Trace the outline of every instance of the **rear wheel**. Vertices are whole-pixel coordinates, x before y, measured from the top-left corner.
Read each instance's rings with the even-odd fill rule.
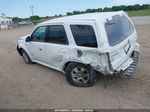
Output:
[[[67,66],[66,71],[66,78],[69,83],[74,86],[81,87],[91,87],[95,84],[96,80],[96,74],[94,70],[89,65],[85,65],[77,63],[71,63]]]
[[[26,64],[32,64],[32,62],[30,58],[27,53],[23,50],[22,49],[22,53],[21,51],[23,59]]]

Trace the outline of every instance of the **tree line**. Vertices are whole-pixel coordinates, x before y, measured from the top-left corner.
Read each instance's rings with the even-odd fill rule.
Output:
[[[66,14],[67,16],[71,15],[82,14],[87,13],[100,12],[115,11],[123,10],[126,11],[133,11],[146,9],[150,9],[150,4],[142,4],[144,5],[134,4],[136,5],[131,5],[127,6],[123,5],[119,6],[108,7],[102,8],[92,9],[88,9],[84,11],[79,11],[67,12]],[[29,18],[20,18],[16,17],[12,18],[14,23],[19,23],[21,21],[34,21],[48,18],[52,18],[64,16],[66,15],[58,14],[60,15],[50,16],[52,17],[48,16],[44,17],[39,17],[38,15],[32,16]]]
[[[123,10],[124,11],[133,11],[146,9],[150,9],[150,4],[144,4],[142,5],[136,4],[134,5],[130,5],[126,6],[124,5],[109,7],[102,8],[92,9],[88,9],[84,11],[79,11],[67,12],[66,15],[71,15],[82,14],[87,13],[100,12],[115,11]]]

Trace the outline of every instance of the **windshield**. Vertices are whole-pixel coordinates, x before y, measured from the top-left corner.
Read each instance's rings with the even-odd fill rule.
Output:
[[[106,22],[105,24],[106,34],[107,32],[108,41],[111,46],[113,46],[119,43],[125,39],[130,35],[132,34],[134,30],[133,26],[126,16],[124,15],[120,16],[118,16],[118,17]]]

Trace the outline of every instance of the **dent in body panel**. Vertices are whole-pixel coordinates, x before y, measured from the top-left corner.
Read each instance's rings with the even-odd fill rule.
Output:
[[[74,48],[70,54],[70,56],[71,60],[77,62],[82,63],[88,65],[89,65],[95,69],[95,70],[100,72],[106,75],[107,74],[109,74],[109,69],[108,58],[107,54],[100,54],[97,49],[87,49],[89,48],[82,50],[84,49],[79,49],[81,50]],[[82,53],[82,55],[80,56],[78,56],[78,51],[81,51]]]

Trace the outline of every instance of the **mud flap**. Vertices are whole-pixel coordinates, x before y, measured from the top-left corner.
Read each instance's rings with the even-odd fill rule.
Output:
[[[132,60],[133,58],[133,63],[127,68],[123,74],[123,77],[130,79],[133,75],[135,71],[139,61],[139,52],[138,51],[134,51],[133,53]]]

